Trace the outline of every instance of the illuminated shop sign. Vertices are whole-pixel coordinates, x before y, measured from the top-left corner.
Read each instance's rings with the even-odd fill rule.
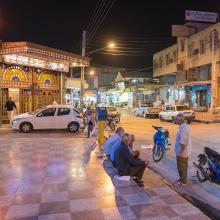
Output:
[[[46,61],[41,59],[33,58],[25,56],[13,54],[9,54],[11,55],[3,55],[3,57],[4,61],[9,63],[18,64],[35,67],[39,68],[43,68],[53,70],[67,72],[69,72],[69,67],[67,64],[54,62],[52,61]]]

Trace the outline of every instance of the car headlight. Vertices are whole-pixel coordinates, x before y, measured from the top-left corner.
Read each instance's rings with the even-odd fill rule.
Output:
[[[12,120],[12,124],[14,125],[17,121],[21,120],[23,118],[16,118]]]

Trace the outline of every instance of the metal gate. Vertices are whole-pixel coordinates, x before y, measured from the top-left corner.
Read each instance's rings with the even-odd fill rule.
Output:
[[[31,112],[32,110],[32,94],[30,89],[22,89],[20,94],[20,98],[21,102],[20,103],[20,108],[19,112],[23,113],[27,112]]]
[[[0,97],[0,113],[2,117],[2,120],[6,120],[7,118],[7,112],[5,110],[5,106],[6,102],[8,99],[8,89],[6,88],[1,88]]]

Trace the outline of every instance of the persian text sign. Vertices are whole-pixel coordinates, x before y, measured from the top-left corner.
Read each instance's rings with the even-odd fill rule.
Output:
[[[185,20],[190,21],[194,21],[207,22],[216,23],[218,19],[219,14],[214,12],[210,12],[196,11],[186,10],[185,13]]]
[[[67,64],[54,62],[52,61],[48,61],[40,59],[38,59],[21,55],[13,54],[9,54],[7,55],[3,55],[3,60],[8,63],[18,64],[22,65],[35,67],[40,68],[44,68],[46,69],[59,71],[63,72],[67,72],[69,71],[69,67]]]

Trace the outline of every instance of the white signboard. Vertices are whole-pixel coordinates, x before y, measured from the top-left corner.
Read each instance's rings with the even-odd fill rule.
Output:
[[[172,25],[172,36],[175,37],[188,37],[189,35],[189,31],[188,27],[187,27],[183,25]]]
[[[194,21],[207,22],[216,23],[218,19],[218,13],[212,12],[208,12],[196,11],[186,10],[185,13],[185,20],[190,21]]]

